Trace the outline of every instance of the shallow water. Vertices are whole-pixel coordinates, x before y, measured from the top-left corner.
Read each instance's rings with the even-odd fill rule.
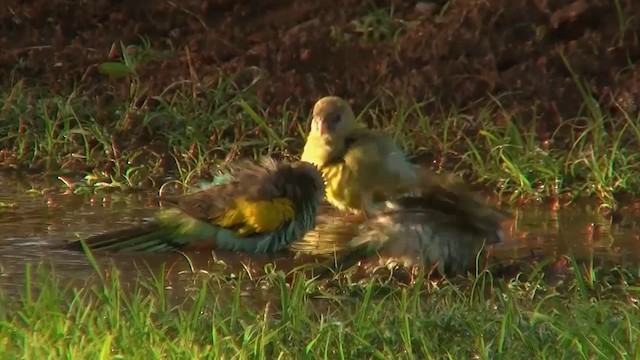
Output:
[[[31,263],[35,269],[40,262],[52,266],[60,278],[82,280],[91,277],[94,272],[84,253],[65,249],[64,242],[80,236],[99,233],[135,224],[151,217],[159,206],[154,193],[143,194],[77,195],[54,193],[46,195],[28,192],[30,185],[15,178],[0,177],[0,288],[14,289],[24,283],[26,264]],[[608,221],[596,213],[596,209],[588,206],[575,206],[555,212],[551,211],[548,206],[529,207],[513,210],[514,220],[504,225],[511,240],[493,247],[496,258],[513,259],[523,259],[532,254],[557,256],[571,252],[579,257],[596,257],[623,263],[640,261],[640,240],[638,235],[639,211],[631,208],[624,210],[624,220],[619,224],[611,226]],[[196,270],[233,272],[244,268],[242,264],[250,263],[249,268],[260,270],[266,263],[275,263],[277,268],[288,269],[301,263],[291,260],[291,255],[285,254],[274,256],[251,256],[217,252],[189,256],[191,263],[182,255],[176,253],[148,256],[119,254],[107,256],[95,254],[100,264],[114,263],[120,272],[125,275],[147,267],[152,270],[159,269],[164,263],[169,273],[176,275],[185,272],[190,272],[191,266]],[[330,211],[324,211],[321,221],[345,221]]]

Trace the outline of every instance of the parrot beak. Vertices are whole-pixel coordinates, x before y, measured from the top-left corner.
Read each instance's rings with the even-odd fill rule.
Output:
[[[321,118],[314,118],[312,123],[313,131],[316,132],[322,136],[323,136],[329,133],[331,129],[330,130],[330,126],[328,122]]]

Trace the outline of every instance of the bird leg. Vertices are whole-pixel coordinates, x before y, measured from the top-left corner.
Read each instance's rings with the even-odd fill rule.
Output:
[[[371,193],[367,192],[362,194],[361,195],[361,212],[364,219],[366,221],[372,218],[373,216],[373,196]]]

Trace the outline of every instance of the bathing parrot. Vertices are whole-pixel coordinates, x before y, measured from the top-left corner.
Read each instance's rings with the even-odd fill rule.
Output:
[[[404,152],[391,138],[381,131],[369,129],[363,124],[357,122],[351,107],[344,99],[334,96],[326,96],[317,101],[313,107],[311,127],[300,160],[312,163],[321,170],[326,186],[326,197],[329,203],[340,210],[365,215],[373,211],[375,203],[382,202],[395,195],[409,191],[427,171],[408,161]]]
[[[325,264],[329,268],[347,268],[376,254],[380,256],[379,264],[392,268],[399,266],[413,269],[412,274],[420,266],[433,267],[442,275],[459,274],[474,268],[477,255],[483,246],[497,243],[506,239],[500,224],[511,216],[508,212],[483,202],[479,199],[462,183],[449,176],[437,175],[413,194],[399,196],[386,201],[385,207],[379,209],[359,227],[359,231],[348,238],[341,236],[307,236],[291,244],[291,249],[296,252],[316,255],[331,255],[336,257]]]
[[[85,241],[89,248],[118,252],[161,252],[182,249],[217,249],[250,253],[270,253],[282,250],[315,226],[317,210],[324,196],[324,185],[320,174],[313,165],[305,162],[279,162],[266,156],[259,162],[245,160],[218,176],[212,185],[199,191],[168,199],[172,207],[159,211],[150,223],[87,237]],[[73,241],[70,246],[81,249],[80,241]]]

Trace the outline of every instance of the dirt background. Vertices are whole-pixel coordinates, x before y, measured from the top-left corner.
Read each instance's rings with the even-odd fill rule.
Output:
[[[157,0],[125,1],[107,0],[85,1],[72,0],[14,1],[9,2],[0,13],[0,80],[5,89],[24,77],[31,86],[42,85],[59,92],[68,92],[81,84],[86,91],[113,90],[119,86],[126,90],[126,80],[114,85],[95,69],[98,64],[120,54],[111,50],[114,43],[140,44],[143,35],[161,56],[139,68],[139,74],[151,95],[156,95],[172,83],[185,79],[194,80],[202,87],[214,87],[218,76],[238,75],[237,82],[249,83],[258,72],[262,79],[252,87],[265,105],[276,109],[288,99],[289,105],[309,107],[320,95],[335,94],[349,98],[357,108],[387,90],[397,96],[430,101],[427,110],[435,112],[453,106],[471,111],[495,96],[508,112],[532,113],[534,106],[551,128],[564,119],[575,117],[584,102],[566,63],[605,109],[615,108],[614,100],[626,111],[638,111],[640,104],[640,70],[636,64],[640,56],[640,1],[628,0],[521,0],[463,0],[426,2],[344,0],[340,2],[320,0],[193,0],[173,1]]]

